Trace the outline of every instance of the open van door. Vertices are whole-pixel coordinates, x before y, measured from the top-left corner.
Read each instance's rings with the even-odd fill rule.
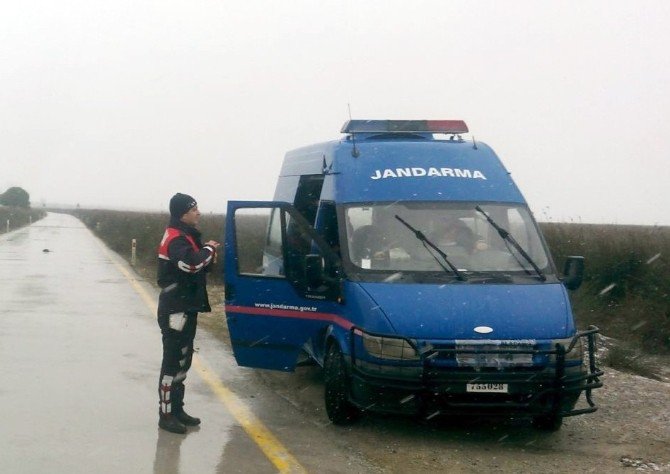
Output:
[[[341,319],[337,315],[341,294],[340,262],[337,256],[297,210],[290,203],[229,201],[227,210],[225,248],[225,309],[232,346],[237,363],[242,366],[288,371],[294,370],[300,351],[310,338],[317,338],[330,324]]]

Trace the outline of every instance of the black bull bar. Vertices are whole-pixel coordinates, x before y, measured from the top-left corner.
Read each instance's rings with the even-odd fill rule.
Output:
[[[435,387],[453,384],[463,384],[481,381],[488,384],[503,383],[517,383],[538,377],[541,373],[524,370],[516,371],[513,367],[500,371],[482,372],[476,369],[467,372],[430,366],[430,360],[436,357],[448,355],[481,354],[525,354],[555,357],[555,373],[548,375],[543,371],[542,382],[537,384],[538,390],[528,394],[523,400],[496,399],[471,401],[464,399],[448,401],[448,407],[456,409],[473,410],[479,409],[488,410],[499,409],[521,411],[529,410],[540,401],[549,401],[544,404],[543,412],[556,414],[565,417],[595,412],[598,408],[592,397],[592,390],[604,386],[600,378],[604,373],[597,365],[596,356],[596,339],[599,329],[593,325],[586,330],[577,332],[573,337],[567,347],[558,343],[551,349],[487,349],[429,348],[421,353],[421,366],[416,366],[420,371],[420,386],[404,377],[391,377],[387,374],[376,374],[364,368],[365,362],[356,358],[352,336],[351,364],[353,377],[373,386],[408,391],[419,388],[428,391],[435,391]],[[587,347],[583,357],[588,357],[587,370],[566,374],[566,354],[573,350],[580,339],[586,339]],[[574,402],[567,407],[563,402],[569,399],[577,399],[583,390],[588,407],[574,409]],[[409,363],[402,366],[409,367]]]

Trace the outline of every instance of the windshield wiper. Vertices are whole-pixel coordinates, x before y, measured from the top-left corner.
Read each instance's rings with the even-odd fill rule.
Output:
[[[449,260],[447,254],[440,249],[432,242],[420,231],[416,229],[409,224],[397,215],[394,217],[409,229],[409,230],[413,232],[417,239],[419,239],[424,245],[428,245],[438,253],[456,276],[458,280],[463,281],[467,280],[466,276],[455,267]],[[431,253],[436,259],[439,265],[446,271],[447,270],[432,253]]]
[[[508,231],[502,228],[494,221],[491,218],[478,204],[475,209],[483,215],[489,223],[498,233],[502,239],[510,243],[524,258],[531,265],[542,281],[546,281],[546,277],[534,261]]]

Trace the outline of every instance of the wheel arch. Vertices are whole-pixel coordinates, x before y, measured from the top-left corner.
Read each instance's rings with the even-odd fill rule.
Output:
[[[344,356],[346,361],[349,361],[351,353],[351,349],[350,332],[343,329],[339,328],[334,325],[330,325],[325,332],[323,339],[323,349],[324,359],[330,348],[333,344],[337,344],[337,345]]]

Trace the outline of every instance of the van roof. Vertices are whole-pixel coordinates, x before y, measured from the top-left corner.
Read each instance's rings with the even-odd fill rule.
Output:
[[[449,139],[438,139],[434,135],[423,130],[409,130],[418,128],[416,122],[402,128],[388,123],[370,126],[369,121],[365,124],[353,124],[350,120],[342,130],[378,130],[350,134],[339,140],[316,144],[290,151],[286,154],[280,176],[324,175],[322,198],[344,203],[390,201],[464,201],[525,203],[524,199],[510,175],[493,150],[484,143],[464,140],[454,132]],[[388,126],[397,128],[391,132],[380,129]],[[441,124],[454,127],[461,124]]]

